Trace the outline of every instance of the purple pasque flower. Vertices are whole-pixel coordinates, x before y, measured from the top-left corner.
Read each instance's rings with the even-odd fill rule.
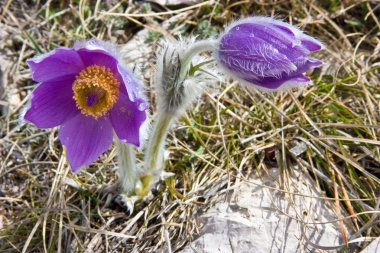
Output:
[[[146,111],[148,107],[145,101],[140,83],[135,77],[124,68],[110,45],[96,40],[89,41],[75,44],[73,48],[58,48],[46,54],[27,60],[28,64],[32,71],[32,79],[40,84],[32,92],[30,103],[24,114],[24,119],[34,124],[40,128],[49,128],[61,125],[58,137],[65,147],[68,160],[74,172],[84,165],[88,165],[109,148],[112,143],[114,131],[121,141],[140,146],[140,129],[142,124],[146,119]]]
[[[268,17],[251,17],[234,22],[226,28],[225,32],[220,36],[215,56],[223,69],[233,77],[245,83],[268,90],[278,89],[280,87],[296,86],[309,83],[312,80],[303,74],[311,69],[321,65],[324,62],[309,57],[310,52],[316,51],[323,48],[323,44],[319,41],[305,34],[296,27],[287,23]]]

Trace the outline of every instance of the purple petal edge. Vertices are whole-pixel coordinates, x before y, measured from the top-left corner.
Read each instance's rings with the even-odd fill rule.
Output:
[[[138,80],[135,79],[133,75],[128,72],[121,64],[118,64],[117,67],[119,73],[122,79],[129,98],[132,102],[139,100],[143,101],[143,103],[140,103],[140,110],[146,110],[149,106],[147,102],[146,101],[143,90],[140,85]]]
[[[57,126],[79,113],[73,98],[72,84],[74,77],[62,81],[46,82],[42,83],[32,92],[30,105],[25,114],[24,119],[34,124],[40,128],[49,128]]]
[[[90,116],[85,116],[79,113],[78,115],[66,122],[62,125],[58,136],[62,143],[66,148],[66,152],[67,158],[71,166],[73,172],[75,172],[80,168],[93,162],[104,152],[111,146],[113,138],[113,133],[111,124],[108,118],[104,117],[97,119],[97,120]]]
[[[134,145],[139,148],[140,144],[140,128],[146,119],[146,112],[139,109],[140,101],[131,102],[127,96],[121,93],[119,95],[119,99],[115,106],[111,109],[109,117],[116,134],[121,141],[125,143],[129,143]]]
[[[262,88],[266,90],[276,90],[280,88],[284,88],[295,87],[305,85],[311,82],[311,80],[309,77],[302,75],[297,75],[299,76],[294,76],[280,79],[268,78],[260,80],[244,80],[244,82],[248,82],[249,84],[257,86],[258,88]]]
[[[53,80],[57,80],[69,76],[77,75],[84,67],[83,63],[80,57],[77,52],[73,49],[67,48],[58,48],[46,54],[38,56],[34,58],[27,60],[27,63],[32,71],[32,79],[37,82],[41,82]]]

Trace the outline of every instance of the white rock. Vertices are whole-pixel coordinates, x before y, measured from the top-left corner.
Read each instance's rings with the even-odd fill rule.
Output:
[[[308,239],[315,244],[322,246],[336,246],[343,243],[341,233],[337,223],[315,224],[311,223],[332,221],[338,218],[334,213],[331,206],[323,200],[291,194],[287,194],[260,186],[265,185],[278,188],[278,184],[274,181],[278,178],[278,170],[272,170],[272,175],[263,177],[262,179],[254,178],[249,181],[253,183],[242,182],[233,192],[229,204],[223,201],[219,202],[208,211],[199,217],[198,221],[203,224],[199,237],[188,245],[181,253],[189,253],[199,252],[206,253],[250,253],[287,252],[291,253],[312,251],[317,252],[324,252],[307,243]],[[305,195],[322,197],[323,195],[315,188],[310,180],[300,172],[295,171],[295,175],[287,182],[289,186],[289,192],[297,193]]]
[[[375,253],[380,252],[380,237],[379,237],[373,241],[362,251],[360,252],[363,253]]]

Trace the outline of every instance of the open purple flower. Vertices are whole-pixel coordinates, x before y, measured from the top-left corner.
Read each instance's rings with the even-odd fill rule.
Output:
[[[113,52],[108,44],[95,40],[90,40],[83,43],[78,43],[72,48],[58,48],[49,53],[27,60],[28,64],[32,71],[32,79],[39,83],[32,94],[30,103],[24,115],[24,119],[35,124],[38,128],[49,128],[57,126],[61,126],[58,137],[66,148],[67,157],[73,171],[92,162],[111,146],[113,138],[113,130],[121,141],[140,146],[140,127],[146,119],[146,111],[148,107],[145,101],[140,83],[124,68]]]
[[[272,90],[282,87],[295,86],[309,83],[312,80],[303,74],[310,69],[321,65],[324,62],[309,57],[310,52],[319,50],[323,48],[322,43],[315,39],[305,34],[296,27],[284,22],[267,17],[251,17],[232,23],[220,37],[215,57],[227,73],[244,83],[248,83],[257,87]]]

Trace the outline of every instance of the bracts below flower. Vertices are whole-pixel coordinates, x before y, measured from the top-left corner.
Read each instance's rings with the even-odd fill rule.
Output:
[[[196,75],[189,76],[188,73],[191,61],[195,55],[187,53],[187,41],[181,41],[176,43],[165,42],[161,50],[158,54],[154,85],[157,97],[157,111],[148,144],[145,151],[144,162],[144,172],[140,179],[142,187],[136,190],[137,194],[144,197],[150,191],[152,187],[158,179],[163,178],[169,175],[163,171],[164,165],[164,158],[165,144],[168,132],[174,120],[182,115],[195,100],[202,93],[205,82],[210,81],[206,75],[197,73]]]

